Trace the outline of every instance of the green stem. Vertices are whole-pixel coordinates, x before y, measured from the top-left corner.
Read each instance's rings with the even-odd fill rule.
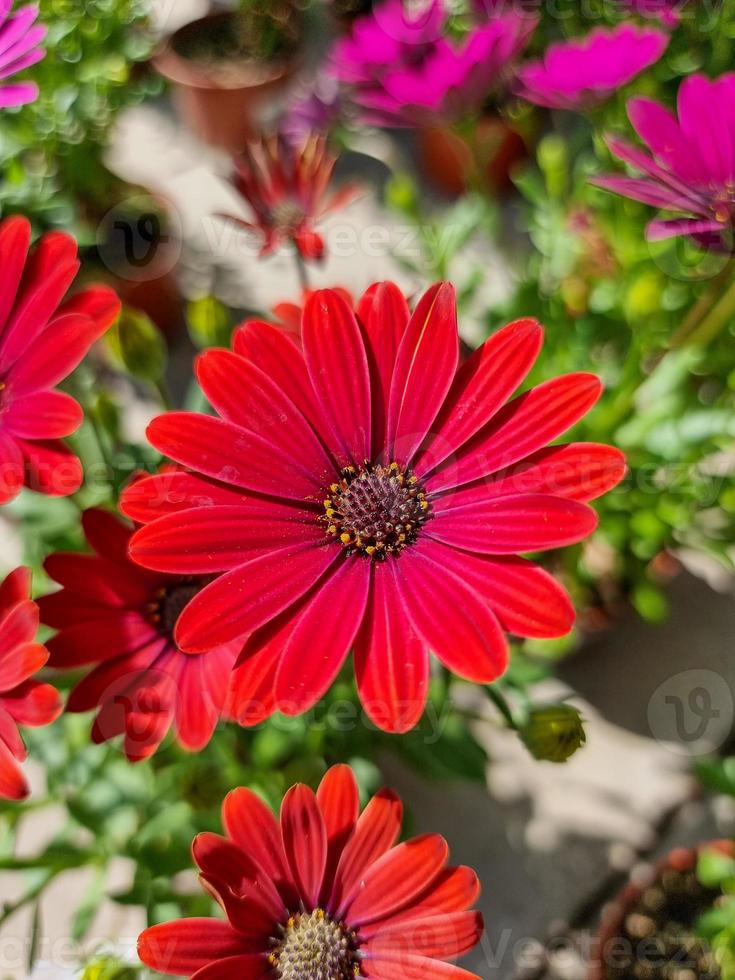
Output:
[[[508,727],[515,731],[519,731],[519,726],[505,697],[499,690],[491,685],[486,685],[484,689],[489,697],[503,717]]]
[[[174,410],[175,406],[171,392],[165,379],[161,378],[155,382],[154,387],[158,394],[164,410],[169,411]]]
[[[676,349],[691,341],[693,336],[699,332],[700,327],[705,321],[709,321],[726,298],[732,291],[735,281],[728,288],[723,295],[722,290],[732,277],[735,270],[735,258],[731,258],[712,282],[709,287],[694,304],[679,328],[671,339],[670,347]],[[712,337],[723,326],[724,322],[717,325]]]
[[[309,277],[305,261],[298,248],[294,245],[294,253],[295,261],[300,287],[303,293],[309,291],[310,287]]]
[[[686,341],[690,344],[705,345],[714,339],[735,317],[735,277],[732,281],[719,300],[699,322],[689,335]]]

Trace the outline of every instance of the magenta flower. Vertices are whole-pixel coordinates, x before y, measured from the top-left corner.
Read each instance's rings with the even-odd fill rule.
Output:
[[[679,23],[681,10],[688,0],[623,0],[625,6],[631,11],[645,17],[658,19],[668,27],[674,27]]]
[[[32,82],[7,82],[13,76],[44,58],[45,50],[40,46],[47,33],[45,26],[36,24],[39,12],[37,5],[30,5],[19,9],[11,16],[13,0],[0,0],[0,109],[19,106],[35,101],[39,94],[37,85]]]
[[[420,62],[442,36],[447,14],[442,0],[432,0],[426,8],[418,12],[410,12],[402,0],[387,0],[377,6],[370,14],[355,21],[350,36],[339,41],[333,53],[333,65],[335,74],[341,81],[351,83],[372,83],[385,68]]]
[[[677,213],[680,217],[652,220],[647,227],[647,239],[658,240],[681,235],[693,236],[703,247],[724,248],[730,243],[735,215],[735,158],[732,149],[735,144],[735,74],[729,73],[713,81],[702,75],[690,76],[681,84],[678,95],[678,120],[668,109],[656,102],[645,98],[633,98],[628,103],[628,113],[635,130],[650,150],[650,154],[617,138],[610,138],[607,143],[613,153],[643,175],[639,177],[605,176],[592,180],[596,185],[654,207]]]
[[[657,29],[624,24],[613,30],[594,30],[587,37],[550,45],[542,60],[527,64],[518,73],[519,84],[518,94],[528,101],[550,108],[583,109],[599,104],[659,59],[666,49],[669,39],[667,34]]]
[[[512,11],[474,29],[460,44],[441,38],[425,46],[419,57],[383,67],[369,75],[366,64],[352,70],[353,100],[361,107],[365,121],[390,126],[434,125],[453,121],[470,112],[477,111],[513,60],[525,46],[537,22]]]

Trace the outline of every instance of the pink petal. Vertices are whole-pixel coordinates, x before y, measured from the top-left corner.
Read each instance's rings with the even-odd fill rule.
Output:
[[[405,733],[417,724],[423,712],[428,694],[429,678],[429,659],[425,646],[411,627],[398,598],[395,562],[387,561],[375,566],[369,604],[364,623],[355,645],[355,672],[361,701],[370,719],[383,730],[395,733]]]
[[[329,435],[329,448],[341,466],[351,463],[359,465],[372,458],[371,439],[371,396],[368,363],[364,344],[355,315],[347,303],[336,291],[320,289],[309,297],[304,310],[302,331],[306,363],[323,419],[323,428]]]
[[[387,425],[387,451],[393,460],[408,465],[428,433],[452,384],[458,361],[458,345],[456,297],[453,285],[440,283],[432,287],[421,299],[404,334],[398,353],[391,384]]]

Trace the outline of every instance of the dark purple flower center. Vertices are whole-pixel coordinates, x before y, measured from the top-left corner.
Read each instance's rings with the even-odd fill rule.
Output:
[[[271,208],[271,221],[273,226],[281,235],[286,236],[291,235],[297,231],[303,222],[306,216],[304,209],[296,202],[292,200],[285,200]]]
[[[270,959],[275,975],[280,980],[353,980],[360,975],[359,957],[354,933],[341,924],[329,918],[320,908],[310,913],[304,912],[293,916],[283,928],[283,934],[270,955]]]
[[[396,462],[386,465],[365,463],[360,469],[351,466],[342,470],[340,480],[332,484],[324,501],[325,513],[321,518],[327,525],[327,534],[338,541],[349,554],[360,553],[377,560],[383,560],[390,554],[397,554],[416,540],[421,527],[431,515],[429,502],[417,477]]]
[[[149,620],[164,634],[172,638],[177,621],[183,610],[194,597],[202,589],[203,583],[198,581],[182,581],[160,589],[156,593],[154,599],[148,606]]]

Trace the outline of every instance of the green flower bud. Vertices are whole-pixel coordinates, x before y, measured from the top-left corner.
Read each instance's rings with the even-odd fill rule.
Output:
[[[162,379],[166,369],[167,357],[166,343],[158,328],[145,314],[137,310],[125,307],[117,323],[109,332],[107,336],[109,346],[115,356],[132,376],[140,380],[155,384]]]
[[[586,743],[586,736],[581,716],[577,709],[567,704],[561,704],[535,707],[531,709],[527,720],[520,733],[526,747],[536,760],[558,763],[565,763],[582,746]]]
[[[213,296],[205,296],[190,302],[187,306],[186,316],[190,337],[195,346],[200,349],[211,347],[229,347],[232,328],[231,320],[227,308]]]

